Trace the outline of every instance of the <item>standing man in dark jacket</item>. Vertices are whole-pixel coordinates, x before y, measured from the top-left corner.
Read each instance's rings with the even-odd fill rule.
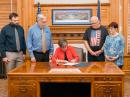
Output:
[[[17,13],[11,13],[9,16],[10,23],[3,27],[0,34],[0,48],[2,59],[5,64],[7,68],[7,72],[18,66],[20,66],[23,62],[25,58],[26,50],[26,44],[24,34],[24,30],[19,24],[19,18]]]
[[[88,62],[97,61],[105,61],[104,53],[102,48],[104,44],[106,37],[108,34],[108,32],[106,28],[100,24],[100,22],[97,16],[93,16],[92,18],[91,16],[91,24],[90,28],[88,28],[84,34],[83,40],[84,38],[85,42],[84,40],[85,44],[85,45],[88,51]]]

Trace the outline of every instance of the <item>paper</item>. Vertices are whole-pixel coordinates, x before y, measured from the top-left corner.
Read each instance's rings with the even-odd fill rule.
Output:
[[[77,64],[79,63],[74,63],[68,62],[62,65],[72,66]]]
[[[51,73],[81,73],[80,69],[78,68],[53,68],[48,72]]]

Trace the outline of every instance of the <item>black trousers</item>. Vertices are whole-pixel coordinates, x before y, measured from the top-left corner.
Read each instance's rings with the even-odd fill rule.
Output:
[[[49,62],[49,51],[46,51],[46,53],[33,51],[35,58],[37,62]]]
[[[105,58],[104,53],[102,53],[98,56],[92,56],[89,52],[88,54],[88,62],[92,62],[96,61],[100,62],[105,61]]]

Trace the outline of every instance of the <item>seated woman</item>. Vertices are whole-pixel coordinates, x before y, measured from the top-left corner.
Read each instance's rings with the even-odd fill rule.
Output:
[[[106,62],[107,61],[115,62],[116,65],[118,65],[118,67],[122,68],[123,64],[124,59],[123,61],[124,53],[124,40],[122,36],[118,33],[118,24],[115,22],[113,22],[109,24],[109,26],[110,32],[109,30],[110,33],[109,34],[106,38],[103,48],[104,50]]]
[[[71,62],[78,62],[79,61],[79,57],[76,53],[73,47],[68,45],[68,44],[67,40],[63,39],[60,39],[58,42],[59,47],[57,48],[53,57],[52,60],[56,60],[56,62],[64,62],[62,63]]]

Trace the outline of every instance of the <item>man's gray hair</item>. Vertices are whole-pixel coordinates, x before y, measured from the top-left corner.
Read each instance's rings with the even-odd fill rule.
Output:
[[[42,14],[38,14],[37,17],[37,21],[45,18],[44,17]]]

